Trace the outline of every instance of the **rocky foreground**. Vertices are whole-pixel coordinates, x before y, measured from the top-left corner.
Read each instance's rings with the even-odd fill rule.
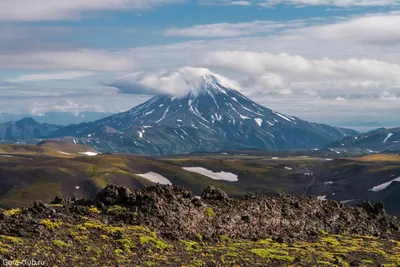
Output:
[[[36,203],[30,207],[0,212],[0,259],[3,264],[19,262],[31,263],[36,262],[43,266],[312,266],[400,266],[400,219],[386,214],[382,204],[373,205],[366,203],[359,207],[348,207],[334,201],[322,201],[315,198],[284,195],[269,197],[250,195],[243,199],[229,199],[225,193],[210,186],[204,190],[200,199],[193,196],[191,192],[184,189],[170,186],[155,186],[133,192],[123,187],[109,186],[98,194],[95,200],[57,198],[50,204]]]

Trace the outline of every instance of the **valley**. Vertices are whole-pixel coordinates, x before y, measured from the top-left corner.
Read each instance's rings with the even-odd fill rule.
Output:
[[[93,149],[72,143],[49,141],[36,146],[10,145],[0,145],[0,208],[15,208],[30,204],[38,200],[49,202],[56,194],[68,198],[84,198],[93,199],[97,193],[109,184],[123,185],[133,190],[142,188],[158,183],[184,187],[192,191],[198,197],[203,189],[210,185],[223,189],[230,197],[243,198],[249,194],[257,194],[271,196],[282,193],[300,196],[316,196],[323,200],[334,200],[351,205],[361,204],[365,199],[374,202],[383,201],[389,213],[399,216],[400,212],[397,197],[399,187],[396,178],[400,176],[400,155],[379,154],[355,157],[317,151],[307,156],[302,155],[306,151],[268,152],[253,150],[231,151],[215,153],[202,153],[161,157],[121,154],[100,154]]]

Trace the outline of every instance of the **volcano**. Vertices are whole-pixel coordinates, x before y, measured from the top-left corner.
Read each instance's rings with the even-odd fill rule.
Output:
[[[122,152],[155,155],[165,155],[195,152],[208,152],[254,148],[266,150],[285,150],[303,148],[316,148],[355,134],[355,131],[326,125],[308,122],[292,116],[282,114],[262,106],[256,103],[235,89],[228,79],[210,72],[206,72],[197,78],[197,82],[189,92],[180,96],[164,95],[157,95],[146,102],[126,112],[117,114],[94,122],[68,126],[50,134],[50,138],[70,137],[76,142],[91,146],[103,152]]]

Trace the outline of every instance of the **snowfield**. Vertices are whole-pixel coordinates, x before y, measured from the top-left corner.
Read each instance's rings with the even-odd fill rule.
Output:
[[[202,167],[185,167],[181,168],[187,171],[197,173],[205,176],[215,180],[222,180],[234,182],[238,181],[238,175],[236,175],[232,173],[222,171],[220,172],[214,172],[210,170],[206,169]]]
[[[259,118],[255,118],[257,119],[254,119],[260,128],[262,126],[263,120]]]
[[[379,192],[384,190],[393,183],[396,182],[400,182],[400,177],[396,178],[390,181],[373,187],[372,189],[368,190],[369,191],[375,192]]]
[[[393,136],[393,133],[389,133],[388,135],[383,142],[384,143],[386,143],[388,140],[389,139]]]
[[[83,154],[87,156],[96,156],[100,153],[92,152],[82,152],[79,154]]]
[[[154,183],[158,183],[164,185],[172,185],[172,184],[168,179],[161,175],[153,172],[147,172],[149,173],[141,174],[136,174],[136,175],[149,180]]]

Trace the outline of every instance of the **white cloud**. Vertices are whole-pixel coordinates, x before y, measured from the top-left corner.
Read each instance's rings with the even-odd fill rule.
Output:
[[[317,39],[343,41],[348,42],[367,43],[381,45],[390,45],[397,44],[400,40],[400,20],[400,15],[393,13],[395,14],[379,15],[369,15],[361,17],[348,19],[348,20],[337,23],[331,23],[327,25],[317,26],[304,28],[292,33],[296,36],[303,36],[305,35]]]
[[[230,5],[237,6],[248,6],[252,5],[252,3],[248,1],[233,1],[229,3]]]
[[[236,72],[249,77],[247,81],[254,81],[255,87],[261,90],[267,90],[273,88],[303,91],[307,89],[313,89],[321,92],[328,91],[349,90],[349,86],[358,90],[362,89],[364,93],[381,89],[383,85],[389,88],[393,88],[400,87],[400,81],[398,74],[400,71],[400,65],[377,60],[363,59],[333,60],[327,58],[312,60],[296,55],[264,53],[240,51],[217,51],[204,54],[198,59],[201,64],[206,67],[223,69]]]
[[[127,57],[128,51],[113,51],[101,50],[79,49],[81,50],[59,51],[45,51],[41,52],[33,51],[29,51],[18,53],[12,53],[2,54],[0,50],[0,67],[5,68],[42,69],[57,69],[74,70],[97,71],[123,71],[136,69],[137,65],[132,57]]]
[[[60,80],[68,80],[95,75],[95,73],[91,72],[84,71],[80,72],[74,71],[69,71],[67,72],[57,72],[41,74],[33,74],[21,75],[17,78],[5,79],[4,82],[11,83],[21,83],[39,81]]]
[[[144,9],[167,4],[172,4],[186,1],[184,0],[70,0],[66,1],[44,0],[2,0],[0,3],[0,20],[5,21],[40,21],[63,20],[76,20],[81,18],[84,13],[89,12],[124,10],[135,9]]]
[[[226,78],[214,73],[207,69],[203,68],[184,67],[173,71],[168,71],[164,70],[155,72],[141,72],[126,74],[106,84],[119,89],[121,92],[129,94],[167,94],[181,96],[190,92],[194,92],[201,89],[204,82],[204,77],[208,75],[213,75],[223,84],[230,88],[240,90],[238,84]]]
[[[189,27],[181,28],[174,28],[166,30],[164,33],[167,36],[174,36],[197,37],[223,37],[246,36],[258,34],[263,33],[270,33],[278,30],[302,27],[303,26],[320,21],[323,21],[323,19],[311,19],[309,20],[303,20],[279,21],[256,21],[237,23],[221,23],[211,24],[197,25]]]

